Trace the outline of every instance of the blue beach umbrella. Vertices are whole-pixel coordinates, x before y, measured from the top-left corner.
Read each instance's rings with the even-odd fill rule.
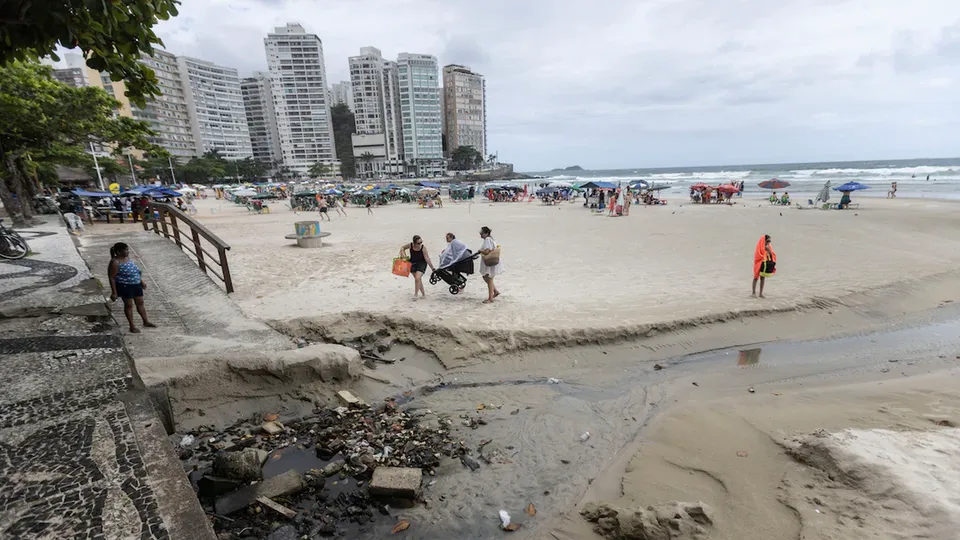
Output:
[[[863,190],[869,189],[869,186],[860,183],[855,181],[851,181],[834,188],[833,189],[837,191],[843,192],[847,192]]]

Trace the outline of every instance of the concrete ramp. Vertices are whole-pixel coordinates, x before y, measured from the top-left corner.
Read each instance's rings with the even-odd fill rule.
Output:
[[[246,350],[271,351],[294,348],[292,341],[261,322],[245,316],[219,285],[201,271],[194,261],[171,241],[151,232],[131,226],[121,232],[100,233],[94,229],[82,237],[80,251],[95,276],[109,292],[107,273],[110,247],[118,241],[129,245],[131,256],[140,267],[147,287],[144,298],[149,317],[158,328],[145,330],[139,334],[132,334],[126,329],[122,300],[109,305],[121,327],[127,347],[135,359],[217,353]]]

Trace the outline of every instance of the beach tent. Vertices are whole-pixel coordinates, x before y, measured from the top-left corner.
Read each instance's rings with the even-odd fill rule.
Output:
[[[234,196],[244,197],[248,197],[256,195],[258,191],[251,189],[237,189],[232,192]]]
[[[611,189],[616,189],[617,185],[611,182],[597,181],[590,181],[579,186],[582,188]]]
[[[421,181],[422,182],[418,182],[414,185],[420,186],[426,188],[431,188],[438,189],[441,187],[440,184],[431,182]]]
[[[551,188],[569,188],[573,186],[570,182],[556,180],[549,183],[546,187]]]
[[[74,189],[71,193],[80,197],[96,198],[113,197],[117,195],[109,192],[90,191],[82,189]]]

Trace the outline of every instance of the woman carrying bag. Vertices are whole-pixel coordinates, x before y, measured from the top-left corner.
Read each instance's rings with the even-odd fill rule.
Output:
[[[752,287],[752,296],[757,297],[757,281],[760,283],[759,297],[764,298],[763,294],[765,282],[765,278],[773,275],[776,271],[776,255],[772,247],[772,240],[770,235],[764,235],[759,241],[755,249],[754,262],[754,277]]]
[[[500,294],[495,285],[494,278],[504,272],[503,266],[500,257],[500,248],[491,237],[491,229],[485,226],[480,229],[480,235],[483,240],[482,246],[479,251],[481,255],[480,260],[480,273],[487,284],[488,290],[488,297],[483,303],[492,303]]]
[[[425,272],[428,266],[432,271],[436,271],[420,235],[414,235],[411,243],[401,246],[400,253],[400,258],[406,258],[409,249],[409,262],[412,264],[410,269],[414,277],[415,285],[414,299],[416,300],[419,292],[425,299],[425,291],[422,282],[422,276]]]

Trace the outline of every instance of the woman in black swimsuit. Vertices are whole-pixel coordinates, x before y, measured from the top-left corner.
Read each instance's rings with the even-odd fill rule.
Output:
[[[424,245],[420,236],[416,235],[412,238],[412,243],[403,245],[400,250],[400,257],[406,257],[408,249],[411,265],[411,272],[415,279],[415,290],[414,299],[417,299],[418,291],[425,299],[425,291],[422,282],[422,276],[428,266],[434,272],[435,268]]]

